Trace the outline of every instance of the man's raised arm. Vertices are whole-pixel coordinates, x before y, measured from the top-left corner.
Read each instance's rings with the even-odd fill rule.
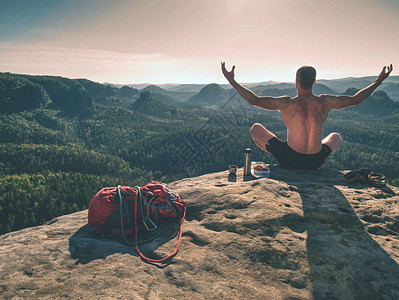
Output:
[[[343,95],[338,96],[332,95],[322,95],[330,109],[339,109],[347,107],[360,104],[362,102],[373,93],[373,92],[382,82],[384,80],[389,76],[393,69],[392,63],[389,67],[384,66],[381,72],[375,81],[367,87],[359,91],[353,96]]]
[[[226,67],[224,62],[221,63],[222,72],[228,81],[233,87],[249,104],[261,107],[262,108],[270,110],[278,110],[284,107],[289,101],[290,97],[286,96],[278,97],[274,97],[258,96],[250,90],[246,88],[237,82],[236,82],[234,78],[234,74],[235,66],[233,66],[231,71],[227,71]]]

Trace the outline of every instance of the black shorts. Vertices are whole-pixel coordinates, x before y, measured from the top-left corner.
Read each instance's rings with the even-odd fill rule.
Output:
[[[315,154],[302,154],[297,152],[288,146],[287,141],[284,142],[275,137],[273,137],[268,141],[269,145],[266,145],[266,149],[277,159],[280,165],[288,169],[295,169],[316,170],[323,164],[325,160],[332,152],[331,148],[327,145],[323,144],[320,152]]]

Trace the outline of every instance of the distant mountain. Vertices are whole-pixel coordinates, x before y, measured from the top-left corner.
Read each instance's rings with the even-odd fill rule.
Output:
[[[168,118],[177,116],[178,114],[176,107],[167,104],[162,102],[155,99],[149,90],[144,90],[146,91],[141,92],[139,98],[134,102],[132,104],[130,108],[135,111],[151,116],[154,116]]]
[[[359,105],[350,107],[348,109],[359,112],[365,114],[379,115],[384,116],[399,113],[399,103],[390,99],[386,92],[381,90],[376,91]],[[349,88],[342,94],[349,95],[353,95],[357,93],[360,89],[353,88]]]
[[[219,85],[214,83],[206,86],[201,89],[199,93],[187,100],[187,102],[192,103],[199,103],[211,105],[218,105],[227,101],[231,93],[230,91],[223,88]]]
[[[149,86],[155,85],[162,88],[163,89],[168,90],[173,89],[173,88],[185,84],[175,83],[167,83],[163,84],[149,83],[135,83],[125,84],[113,83],[105,82],[102,84],[106,85],[110,85],[117,88],[120,88],[124,86],[127,86],[135,89],[142,90]]]
[[[52,102],[48,94],[42,86],[34,83],[26,79],[15,76],[14,75],[0,74],[0,112],[17,112],[25,110],[29,110],[37,108],[45,108]]]
[[[257,86],[260,85],[270,85],[283,84],[280,82],[269,80],[270,81],[258,82],[251,82],[245,83],[245,86],[250,88],[251,87]]]
[[[321,83],[315,83],[313,87],[313,94],[317,95],[324,94],[336,94],[338,93],[327,86]]]
[[[195,95],[195,92],[179,92],[169,91],[155,85],[150,85],[140,90],[140,92],[147,91],[149,91],[153,96],[153,97],[159,101],[170,104],[175,105],[179,103],[179,102],[183,102],[194,95]]]
[[[259,85],[252,88],[251,89],[253,92],[259,96],[271,96],[273,97],[286,96],[284,95],[293,97],[296,95],[297,91],[295,87],[281,88],[276,88],[273,86],[267,86]]]
[[[0,111],[5,112],[12,112],[50,107],[51,108],[60,109],[69,114],[78,115],[82,115],[91,110],[93,105],[92,98],[78,81],[54,76],[39,76],[23,75],[4,73],[0,73],[1,88],[0,97],[1,107]]]
[[[343,92],[350,88],[362,89],[366,87],[376,80],[376,76],[367,76],[369,77],[355,78],[348,78],[329,80],[319,80],[316,82],[322,83],[331,88],[339,93],[343,93]],[[386,79],[378,89],[386,92],[391,99],[399,102],[399,76],[391,76]]]
[[[82,83],[87,85],[91,81],[83,79],[74,79],[76,80],[55,76],[46,76],[24,75],[12,75],[16,78],[22,78],[29,81],[33,84],[41,87],[48,95],[52,102],[48,104],[49,108],[58,109],[69,115],[82,116],[87,116],[93,109],[93,99],[96,94],[90,95]],[[31,91],[30,95],[26,95],[26,97],[33,97],[33,93]],[[94,86],[98,86],[99,84],[92,82]],[[94,91],[94,88],[88,88]],[[25,105],[25,108],[30,107]]]
[[[399,83],[387,82],[389,83],[383,83],[380,88],[382,90],[386,92],[391,99],[396,101],[399,102]]]
[[[47,76],[25,75],[15,75],[20,76],[34,83],[41,85],[48,93],[54,104],[59,105],[57,104],[63,105],[64,97],[68,89],[72,87],[77,85],[81,86],[88,95],[94,99],[97,99],[99,95],[103,95],[108,87],[86,79],[70,79],[62,77],[56,76]]]
[[[151,85],[139,90],[140,94],[144,92],[150,92],[151,96],[161,102],[166,103],[170,103],[177,102],[171,97],[169,92],[155,85]]]
[[[180,85],[167,87],[165,89],[172,92],[185,93],[196,93],[200,92],[201,89],[207,85],[205,84],[182,84]]]
[[[357,78],[352,77],[337,79],[326,80],[324,79],[317,80],[313,88],[313,93],[317,95],[322,94],[340,94],[348,89],[352,87],[357,89],[361,89],[366,87],[373,82],[376,78],[376,76],[369,76],[365,77]],[[284,94],[293,95],[292,88],[296,88],[294,83],[282,83],[272,82],[263,82],[256,85],[252,84],[243,84],[252,90],[256,87],[257,90],[261,90],[265,96],[269,88],[271,92],[270,96],[277,96],[278,92],[274,89],[280,89],[284,90]],[[389,76],[379,88],[379,90],[385,91],[391,99],[395,101],[399,101],[399,76]],[[266,88],[261,88],[258,86],[263,86]]]
[[[82,86],[87,94],[92,97],[94,102],[98,102],[102,103],[107,102],[104,98],[116,97],[121,98],[129,98],[127,99],[137,98],[138,94],[139,94],[138,90],[127,86],[116,87],[112,85],[108,84],[103,84],[86,79],[71,79],[63,77],[57,76],[20,75],[18,74],[12,74],[15,76],[21,77],[27,79],[32,82],[37,84],[42,85],[49,95],[51,99],[56,98],[62,97],[66,90],[72,86],[78,84]]]
[[[106,84],[102,84],[85,79],[76,79],[76,81],[80,83],[86,90],[95,100],[100,99],[105,96],[106,97],[115,97],[113,96],[130,99],[135,98],[139,95],[139,91],[131,87],[125,86],[121,86],[120,88],[116,88],[111,85]]]
[[[186,101],[189,103],[195,103],[213,105],[217,105],[225,102],[231,97],[237,93],[233,88],[227,89],[222,88],[219,84],[210,84],[201,89],[201,90],[198,94]],[[293,84],[282,83],[284,84],[262,85],[255,86],[250,88],[253,92],[259,96],[268,96],[277,97],[285,95],[293,97],[297,95],[297,90]],[[335,94],[336,92],[331,89],[323,84],[315,84],[313,91],[316,94]]]
[[[158,97],[160,101],[168,102],[168,100],[172,99],[179,102],[183,102],[199,93],[203,88],[207,86],[206,84],[157,84],[157,85],[146,83],[141,84],[126,84],[125,86],[136,88],[142,91],[146,90],[150,90],[153,95]],[[351,87],[361,89],[373,82],[376,78],[376,76],[368,76],[358,78],[354,77],[350,77],[338,79],[318,79],[314,88],[314,94],[339,94]],[[275,89],[284,90],[283,94],[291,95],[294,96],[292,88],[295,88],[295,83],[291,82],[278,82],[269,80],[271,81],[260,82],[256,83],[252,82],[248,83],[241,83],[245,86],[251,89],[255,89],[263,93],[268,90],[272,92],[271,96],[276,95],[281,95],[281,91]],[[399,101],[399,85],[399,76],[389,76],[378,90],[385,90],[392,100]],[[222,84],[217,84],[222,88],[227,90],[231,89],[231,85],[224,83]],[[112,86],[121,88],[124,85],[116,84]],[[161,88],[161,90],[153,90],[154,86]]]
[[[339,79],[327,80],[322,79],[318,80],[317,81],[317,82],[325,85],[338,92],[339,93],[341,93],[349,88],[353,87],[359,89],[361,89],[367,86],[373,82],[376,78],[376,76],[368,76],[370,77],[365,77],[357,78],[351,77]]]
[[[349,88],[344,92],[340,94],[343,95],[350,95],[352,96],[356,94],[359,90],[359,89],[352,87],[350,88]]]
[[[270,81],[268,82],[256,84],[259,85],[266,86],[270,88],[287,89],[295,87],[295,83],[287,82],[270,82]]]
[[[340,93],[341,93],[352,87],[358,89],[362,89],[366,87],[371,84],[375,80],[377,76],[369,76],[365,77],[357,78],[351,77],[339,79],[324,80],[326,79],[317,80],[317,83],[321,83]],[[394,100],[399,101],[399,76],[389,76],[378,89],[384,91]]]
[[[399,83],[399,76],[390,76],[383,82],[388,83]]]
[[[26,110],[31,110],[36,108],[45,107],[63,111],[65,113],[77,116],[85,116],[93,110],[95,102],[105,104],[112,105],[121,100],[127,101],[138,96],[138,91],[129,87],[116,88],[109,85],[105,85],[85,79],[72,79],[56,76],[44,76],[4,73],[0,73],[0,112],[12,112]]]

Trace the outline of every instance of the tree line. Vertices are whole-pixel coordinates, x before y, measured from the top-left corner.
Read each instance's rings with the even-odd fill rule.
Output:
[[[0,115],[0,228],[0,234],[39,224],[58,216],[87,208],[90,200],[98,190],[105,186],[114,186],[118,184],[141,185],[153,179],[168,182],[185,177],[226,170],[229,164],[243,165],[244,150],[249,147],[253,149],[253,159],[273,163],[273,158],[259,149],[252,140],[249,129],[253,123],[260,122],[281,138],[285,139],[286,129],[279,113],[255,109],[239,100],[223,104],[223,108],[180,104],[178,107],[158,101],[150,92],[137,93],[132,89],[117,89],[82,80],[72,83],[67,79],[42,76],[23,76],[14,81],[10,76],[0,80],[0,90],[17,90],[28,81],[42,87],[49,97],[42,105],[17,106],[17,109],[3,110]],[[334,131],[340,132],[345,140],[339,150],[328,158],[324,166],[345,170],[366,167],[386,175],[391,183],[399,186],[399,142],[397,138],[399,114],[372,114],[368,111],[347,109],[340,111],[332,111],[324,127],[325,134]],[[78,99],[91,99],[89,111],[64,95],[75,84],[82,87],[71,90]],[[4,95],[2,101],[12,101],[11,91],[7,99]],[[71,105],[61,105],[62,100]]]

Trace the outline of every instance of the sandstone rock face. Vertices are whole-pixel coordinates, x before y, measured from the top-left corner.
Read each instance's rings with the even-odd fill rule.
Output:
[[[87,226],[87,210],[60,217],[45,225],[10,233],[0,236],[0,298],[7,299],[31,298],[50,299],[58,298],[79,299],[323,299],[399,299],[399,189],[394,187],[378,188],[360,184],[346,185],[340,171],[328,169],[316,171],[289,171],[272,165],[270,178],[254,180],[243,179],[241,169],[235,181],[228,178],[228,171],[180,180],[170,184],[188,204],[187,218],[184,224],[182,241],[179,253],[167,265],[157,266],[143,262],[137,255],[133,246],[128,246],[113,238],[96,236]],[[140,248],[150,257],[159,257],[173,251],[176,242],[173,224],[166,227],[162,236]]]

